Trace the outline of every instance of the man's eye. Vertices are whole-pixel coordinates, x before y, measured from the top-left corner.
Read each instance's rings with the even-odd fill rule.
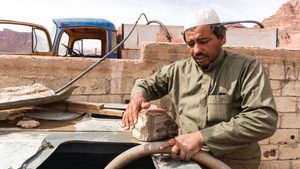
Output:
[[[206,44],[211,40],[207,39],[202,39],[204,40],[199,40],[198,43],[202,44]]]
[[[196,44],[193,42],[188,42],[187,45],[191,47],[192,47]]]

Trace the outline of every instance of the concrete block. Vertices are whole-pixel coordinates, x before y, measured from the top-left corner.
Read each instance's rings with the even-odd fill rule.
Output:
[[[283,84],[282,87],[283,85],[282,92],[282,96],[300,96],[300,82],[299,80],[295,81],[296,80],[292,80],[290,81],[285,81],[281,84]]]
[[[230,47],[252,47],[269,48],[273,48],[277,47],[277,28],[269,28],[265,29],[255,28],[229,28],[226,32],[226,42],[225,46]]]
[[[283,64],[279,65],[280,64],[272,64],[270,65],[269,66],[269,78],[271,79],[280,80],[284,80],[285,78],[285,68]]]
[[[108,79],[99,77],[99,78],[88,77],[84,77],[84,79],[81,79],[74,83],[74,85],[80,86],[72,93],[77,94],[93,95],[97,94],[101,95],[102,94],[108,94],[110,90],[110,86],[109,82],[110,82]]]
[[[262,145],[260,146],[261,148],[261,153],[262,153],[261,157],[262,155],[261,159],[264,160],[274,160],[278,159],[279,152],[278,147],[277,145]]]
[[[280,145],[279,148],[279,159],[282,160],[291,160],[291,159],[295,160],[300,158],[300,144],[289,144],[285,145]]]
[[[141,49],[144,42],[169,42],[167,38],[166,39],[166,34],[163,30],[160,25],[137,25],[135,29],[132,33],[131,35],[124,44],[124,48],[127,49]],[[183,31],[183,27],[181,26],[171,26],[167,25],[168,32],[169,32],[172,38],[171,41],[177,43],[183,43],[183,41],[181,33]],[[131,24],[122,24],[121,30],[123,35],[123,38],[127,36],[133,27],[135,25]]]
[[[88,102],[103,103],[123,103],[123,96],[121,95],[91,95],[89,96],[88,97]]]
[[[273,136],[270,137],[270,144],[294,144],[298,142],[299,140],[299,130],[297,129],[277,129]]]
[[[299,128],[300,128],[300,122],[299,124],[300,118],[300,114],[298,113],[282,113],[281,117],[280,128],[294,129]]]
[[[297,67],[295,63],[286,63],[285,65],[284,63],[286,75],[285,79],[288,80],[296,80],[297,78]]]
[[[269,64],[267,63],[262,63],[267,76],[269,77]]]
[[[291,163],[290,161],[286,160],[282,161],[284,160],[279,160],[281,161],[278,160],[274,161],[276,160],[272,161],[274,160],[270,161],[262,161],[259,168],[259,169],[295,169],[293,168],[292,168]]]
[[[121,78],[114,78],[110,80],[110,94],[130,94],[132,88],[135,82],[135,78],[125,77]]]
[[[295,97],[274,97],[276,103],[277,111],[282,112],[296,112],[297,100],[297,98]]]
[[[299,159],[297,160],[291,160],[292,165],[292,169],[300,169],[300,160]]]
[[[281,87],[282,89],[281,85],[281,81],[279,80],[270,80],[270,83],[272,90],[274,96],[280,96],[281,94]]]

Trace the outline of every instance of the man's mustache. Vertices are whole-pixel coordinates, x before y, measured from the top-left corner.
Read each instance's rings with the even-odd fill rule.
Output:
[[[202,54],[193,55],[193,58],[196,59],[200,59],[206,57],[210,57],[206,54],[204,53],[200,53]]]

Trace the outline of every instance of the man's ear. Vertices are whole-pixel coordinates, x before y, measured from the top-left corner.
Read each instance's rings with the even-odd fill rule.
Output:
[[[226,33],[224,33],[220,38],[221,42],[221,45],[224,45],[226,42]]]

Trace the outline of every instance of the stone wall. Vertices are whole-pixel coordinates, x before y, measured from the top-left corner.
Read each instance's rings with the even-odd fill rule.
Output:
[[[300,142],[299,144],[300,125],[300,51],[284,50],[277,49],[275,50],[250,48],[226,48],[229,50],[252,55],[262,61],[270,78],[279,114],[278,128],[275,134],[271,137],[260,142],[262,149],[262,160],[261,169],[293,169],[300,168]],[[95,102],[115,102],[120,103],[129,101],[130,95],[130,90],[136,79],[148,76],[157,70],[162,66],[173,62],[179,59],[188,57],[189,55],[184,44],[152,43],[144,45],[141,51],[141,60],[134,60],[124,59],[120,60],[116,59],[106,60],[74,84],[79,86],[74,92],[70,99],[77,100]],[[17,86],[26,85],[34,83],[41,83],[54,90],[65,84],[70,80],[78,75],[89,66],[97,61],[97,59],[91,58],[37,57],[11,56],[0,56],[0,88],[12,86]],[[162,99],[154,102],[163,108],[171,110],[172,106],[168,97]]]
[[[264,65],[269,76],[269,77],[275,98],[277,109],[279,113],[279,122],[278,120],[277,130],[273,136],[260,142],[262,150],[262,160],[261,169],[296,169],[300,168],[300,147],[299,140],[300,126],[298,122],[300,121],[300,51],[280,50],[267,50],[259,49],[255,50],[247,49],[235,49],[243,53],[251,54],[260,59]]]

